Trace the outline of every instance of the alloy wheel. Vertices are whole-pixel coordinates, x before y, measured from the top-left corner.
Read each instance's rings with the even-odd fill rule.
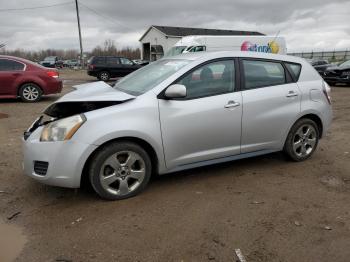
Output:
[[[317,133],[315,129],[312,125],[308,124],[305,124],[300,127],[295,134],[293,138],[293,150],[296,155],[300,157],[304,157],[310,155],[313,151],[316,145],[317,141]]]
[[[140,155],[135,152],[129,151],[122,151],[114,154],[107,158],[104,162],[101,168],[100,173],[100,180],[101,184],[104,189],[112,194],[119,196],[124,196],[137,189],[141,184],[145,177],[146,169],[145,162]]]
[[[109,74],[105,72],[102,72],[100,75],[101,80],[105,81],[109,80]]]
[[[34,101],[37,100],[40,95],[39,91],[36,87],[31,85],[28,85],[24,87],[23,92],[23,96],[26,100],[30,101]]]

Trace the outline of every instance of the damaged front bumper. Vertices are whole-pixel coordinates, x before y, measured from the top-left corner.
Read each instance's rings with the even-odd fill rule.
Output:
[[[33,178],[42,183],[50,185],[71,188],[79,188],[82,174],[84,166],[88,158],[97,147],[97,146],[73,140],[52,142],[41,142],[40,137],[43,127],[41,126],[34,130],[26,140],[23,140],[23,151],[24,157],[23,166],[25,175]]]

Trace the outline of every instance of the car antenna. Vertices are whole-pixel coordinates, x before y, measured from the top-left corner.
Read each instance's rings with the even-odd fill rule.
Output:
[[[280,30],[278,30],[273,40],[274,42],[278,36],[280,32]]]

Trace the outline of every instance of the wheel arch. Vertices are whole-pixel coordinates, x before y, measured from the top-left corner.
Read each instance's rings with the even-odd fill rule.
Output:
[[[309,114],[306,114],[300,117],[295,121],[293,125],[298,121],[301,119],[305,118],[313,120],[317,125],[319,133],[319,138],[322,138],[323,134],[323,124],[321,119],[317,114],[311,113],[307,113]]]
[[[90,163],[92,159],[101,149],[102,148],[108,144],[116,142],[132,142],[142,147],[150,157],[152,166],[152,175],[157,175],[158,171],[159,160],[157,154],[155,150],[151,144],[145,140],[137,137],[127,136],[125,137],[121,137],[113,139],[106,141],[97,147],[89,156],[85,162],[82,171],[81,177],[80,186],[89,184],[88,174],[88,170]]]

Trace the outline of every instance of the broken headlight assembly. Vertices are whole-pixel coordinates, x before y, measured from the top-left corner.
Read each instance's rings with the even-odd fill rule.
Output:
[[[69,140],[83,124],[86,120],[86,118],[83,113],[78,115],[76,115],[65,118],[60,119],[46,124],[43,129],[41,134],[40,141],[47,142],[56,141],[60,141]]]

